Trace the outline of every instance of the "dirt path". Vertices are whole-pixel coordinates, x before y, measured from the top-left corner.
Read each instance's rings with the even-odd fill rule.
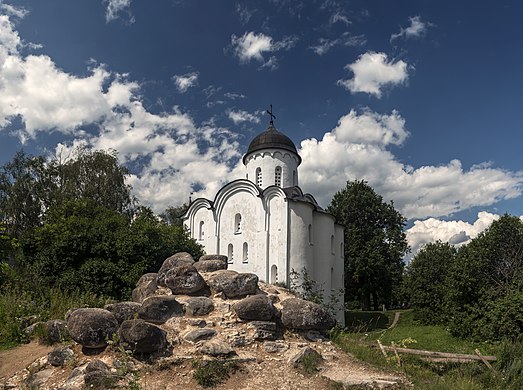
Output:
[[[29,365],[34,361],[50,352],[53,348],[48,346],[42,345],[35,341],[28,344],[24,344],[14,348],[0,352],[0,384],[4,382],[8,378]]]

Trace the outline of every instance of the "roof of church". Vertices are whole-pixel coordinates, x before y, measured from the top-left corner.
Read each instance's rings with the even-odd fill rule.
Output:
[[[277,130],[274,126],[273,122],[271,119],[269,126],[266,131],[265,131],[254,138],[249,145],[247,152],[243,158],[244,165],[247,156],[252,153],[264,149],[281,149],[286,150],[292,152],[297,155],[301,163],[301,157],[298,155],[296,147],[291,139],[282,133]]]

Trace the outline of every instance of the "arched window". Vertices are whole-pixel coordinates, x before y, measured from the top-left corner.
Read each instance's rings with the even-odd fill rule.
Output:
[[[313,245],[313,235],[312,226],[310,223],[308,226],[308,235],[309,245]]]
[[[243,245],[243,257],[242,259],[243,263],[247,263],[248,261],[248,246],[247,242],[244,242]]]
[[[293,171],[293,185],[297,185],[296,178],[296,171]]]
[[[262,175],[261,168],[258,167],[256,170],[256,183],[260,188],[262,185]]]
[[[343,258],[344,258],[344,250],[343,243],[340,243],[340,257]]]
[[[275,185],[279,187],[281,187],[282,175],[282,168],[279,166],[278,165],[275,169]]]
[[[204,238],[204,221],[200,221],[199,226],[199,240],[203,240]]]
[[[235,215],[234,226],[234,234],[240,234],[241,232],[241,215],[242,214],[238,213]]]
[[[334,237],[334,235],[331,235],[331,254],[333,254],[334,256],[335,252]]]
[[[233,245],[231,242],[228,246],[228,263],[233,263],[233,254],[234,256],[233,249]]]
[[[278,269],[276,265],[272,265],[271,270],[271,284],[274,284],[278,282]]]

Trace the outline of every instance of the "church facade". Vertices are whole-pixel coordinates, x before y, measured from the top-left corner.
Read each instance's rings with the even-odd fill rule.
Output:
[[[229,269],[256,274],[262,281],[290,286],[292,274],[303,275],[304,270],[323,290],[325,298],[329,299],[332,290],[339,300],[337,320],[343,324],[343,295],[341,291],[344,284],[344,228],[335,222],[335,218],[320,207],[312,195],[303,193],[298,184],[298,169],[301,159],[293,142],[275,128],[271,119],[268,129],[252,140],[243,159],[246,170],[245,178],[231,181],[219,190],[213,200],[201,198],[192,201],[184,217],[184,222],[192,237],[202,244],[206,253],[228,255]]]

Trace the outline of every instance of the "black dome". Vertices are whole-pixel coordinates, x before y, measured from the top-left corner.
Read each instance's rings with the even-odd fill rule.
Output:
[[[286,150],[292,152],[299,157],[299,162],[301,162],[301,157],[298,155],[296,147],[291,139],[277,130],[271,122],[267,130],[255,137],[250,143],[247,152],[243,158],[243,162],[245,165],[246,157],[252,153],[264,149],[281,149]]]

